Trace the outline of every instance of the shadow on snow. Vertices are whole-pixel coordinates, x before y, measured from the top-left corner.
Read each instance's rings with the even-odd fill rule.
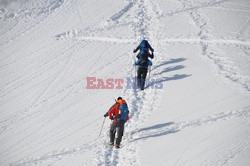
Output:
[[[139,140],[146,139],[154,137],[157,137],[165,135],[172,133],[175,133],[179,131],[180,130],[176,130],[176,128],[171,128],[168,130],[164,129],[164,128],[169,126],[174,125],[174,122],[166,122],[168,123],[163,123],[155,125],[145,128],[143,128],[136,132],[137,133],[143,132],[147,133],[143,136],[142,136],[139,138],[134,139],[133,141],[137,141]]]
[[[160,79],[157,79],[153,81],[146,84],[145,88],[150,88],[150,86],[154,87],[154,85],[164,82],[169,81],[183,79],[192,75],[188,74],[175,74],[171,76],[163,76],[164,72],[165,73],[167,73],[173,71],[180,70],[186,67],[183,65],[178,65],[176,66],[171,66],[164,69],[163,69],[158,73],[153,74],[152,76],[156,76],[158,75],[162,76]],[[158,68],[162,67],[166,65],[182,62],[186,60],[186,58],[177,58],[175,59],[171,59],[167,61],[164,61],[160,64],[154,67],[155,68],[151,71],[155,71]]]

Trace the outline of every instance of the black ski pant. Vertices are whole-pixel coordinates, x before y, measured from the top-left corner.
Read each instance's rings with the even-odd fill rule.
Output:
[[[145,86],[145,83],[148,69],[146,68],[141,68],[139,67],[137,71],[137,86],[143,90]]]
[[[112,123],[110,129],[110,142],[112,143],[116,143],[114,144],[120,145],[122,138],[124,130],[124,123],[126,122],[120,121],[116,123]],[[115,136],[115,135],[117,135],[116,139]]]

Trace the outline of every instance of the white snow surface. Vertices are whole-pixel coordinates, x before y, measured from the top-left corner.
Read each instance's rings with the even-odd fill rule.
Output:
[[[158,166],[181,166],[219,165],[250,166],[250,0],[97,0],[0,0],[0,165],[81,165]],[[136,58],[132,52],[142,39],[147,39],[155,50],[155,56],[150,75],[150,79],[158,79],[164,88],[158,89],[148,87],[144,91],[126,88],[126,77],[135,77],[135,68],[133,64]],[[130,112],[130,120],[126,123],[121,149],[118,150],[108,146],[109,140],[108,136],[110,120],[103,117],[118,96],[122,97],[127,101]],[[105,80],[109,78],[125,80],[121,89],[87,89],[87,76]],[[104,121],[103,130],[100,130]]]

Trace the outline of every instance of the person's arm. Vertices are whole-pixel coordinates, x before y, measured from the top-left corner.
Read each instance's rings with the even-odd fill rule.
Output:
[[[108,115],[111,120],[113,120],[113,116],[115,115],[115,110],[119,109],[119,104],[117,103],[116,105],[111,108],[108,112]]]
[[[137,47],[137,48],[133,50],[133,53],[136,53],[140,48],[140,46]]]
[[[104,115],[105,119],[108,115],[108,112],[107,111]]]
[[[148,47],[153,54],[154,50],[148,42],[147,45],[148,43]]]
[[[152,60],[154,57],[154,55],[152,51],[152,54],[149,54],[149,56]]]
[[[108,114],[109,112],[109,111],[118,103],[114,103],[104,115],[105,118],[110,115]]]

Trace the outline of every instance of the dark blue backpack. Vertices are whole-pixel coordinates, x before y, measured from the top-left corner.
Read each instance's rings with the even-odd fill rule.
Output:
[[[125,104],[120,105],[119,109],[118,118],[117,120],[120,121],[118,120],[122,120],[126,122],[127,118],[127,116],[129,113],[128,107],[127,104],[123,103]]]
[[[139,66],[146,67],[148,66],[148,62],[147,64],[148,60],[148,50],[145,48],[143,48],[139,54],[139,58],[138,56],[139,62]]]

